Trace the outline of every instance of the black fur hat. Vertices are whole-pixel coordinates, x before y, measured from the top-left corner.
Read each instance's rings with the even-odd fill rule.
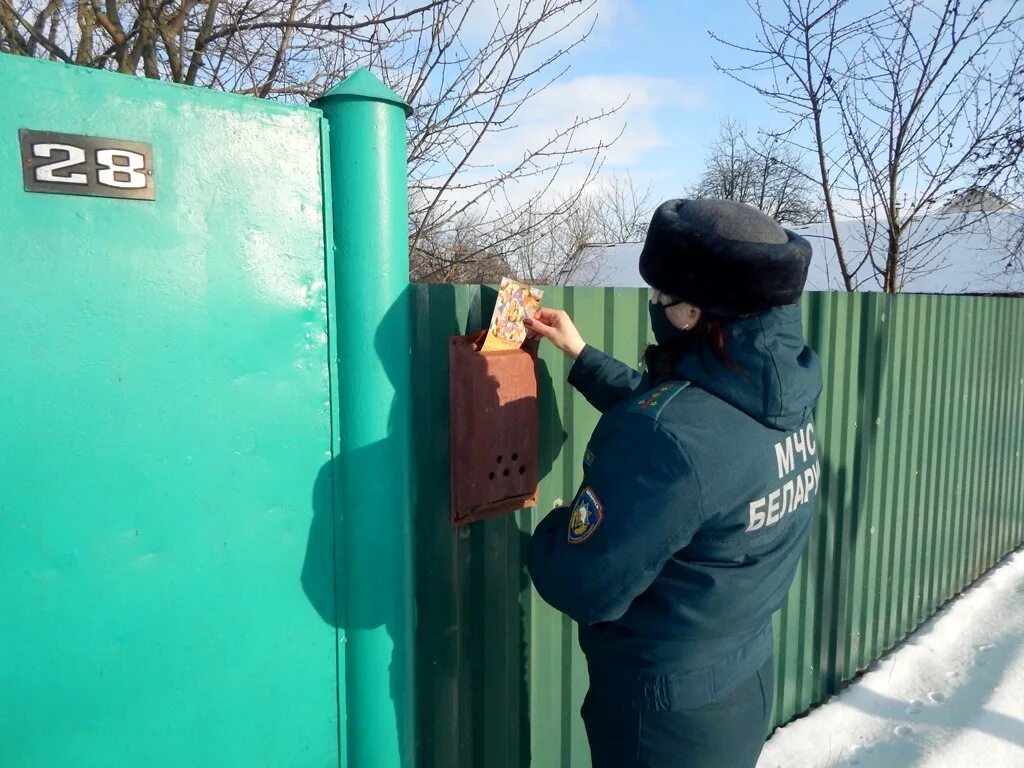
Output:
[[[730,316],[749,315],[772,307],[796,303],[799,298],[806,280],[812,249],[807,240],[794,232],[784,229],[772,219],[751,206],[727,200],[701,199],[673,199],[662,203],[654,213],[640,257],[639,266],[641,276],[650,286],[712,313]]]

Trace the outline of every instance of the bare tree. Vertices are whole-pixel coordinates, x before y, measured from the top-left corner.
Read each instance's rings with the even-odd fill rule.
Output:
[[[755,143],[750,141],[743,126],[730,118],[722,122],[719,137],[709,150],[701,177],[691,192],[692,196],[727,199],[752,205],[780,222],[796,225],[814,222],[822,215],[823,207],[817,198],[816,181],[804,167],[802,156],[793,146],[777,136],[766,132],[759,132]]]
[[[102,0],[0,0],[0,50],[18,55],[40,57],[128,74],[267,97],[283,97],[305,102],[321,94],[347,70],[337,67],[339,57],[365,58],[367,48],[382,48],[406,35],[410,28],[427,28],[429,12],[445,6],[444,0],[421,0],[417,4],[389,1],[354,4],[319,0]]]
[[[715,58],[715,67],[755,90],[791,121],[791,128],[779,136],[801,151],[810,153],[817,161],[817,178],[820,184],[825,212],[836,251],[844,286],[851,291],[857,286],[854,276],[861,264],[850,264],[846,256],[838,225],[839,205],[834,193],[835,179],[843,175],[846,163],[846,152],[832,152],[838,130],[827,121],[832,98],[833,63],[842,49],[856,41],[863,32],[864,22],[860,17],[849,18],[847,12],[852,0],[782,0],[777,20],[770,16],[760,0],[747,0],[757,26],[754,40],[748,43],[729,42],[712,32],[711,37],[729,48],[730,64]],[[737,64],[730,63],[734,54],[746,60]]]
[[[941,268],[944,244],[977,221],[969,214],[933,216],[926,225],[920,222],[928,213],[935,213],[971,184],[976,156],[1007,128],[1015,72],[1023,54],[1007,47],[1023,17],[1011,4],[1002,9],[986,0],[966,8],[956,0],[947,0],[938,7],[916,2],[893,3],[884,15],[870,26],[870,33],[847,61],[848,76],[835,89],[843,125],[860,182],[856,196],[862,219],[881,223],[881,247],[867,252],[873,270],[885,292],[898,292],[907,278]]]
[[[759,1],[749,3],[761,25],[754,44],[725,43],[733,50],[756,58],[724,69],[756,89],[791,115],[793,122],[787,140],[807,143],[819,159],[819,178],[845,287],[851,290],[871,278],[886,292],[898,292],[909,278],[942,268],[944,243],[973,223],[972,216],[933,215],[975,181],[978,156],[1008,128],[1019,108],[1013,96],[1014,72],[1019,70],[1022,55],[1018,37],[1023,14],[1020,4],[978,0],[969,5],[959,1],[891,0],[870,5],[842,0],[784,0],[780,20],[772,21]],[[862,221],[862,249],[855,254],[841,240],[837,219],[844,214]],[[767,74],[768,86],[757,80]]]
[[[528,282],[547,285],[570,284],[587,262],[586,249],[594,240],[598,226],[594,209],[587,197],[580,196],[572,200],[556,200],[555,205],[561,210],[557,216],[548,216],[543,209],[527,211],[522,218],[510,222],[509,235],[516,256],[513,262],[515,273]],[[534,225],[537,220],[543,221],[542,225]]]
[[[464,265],[504,246],[498,241],[432,262],[430,256],[446,243],[455,243],[468,228],[486,231],[488,225],[536,208],[566,167],[578,162],[590,170],[567,195],[578,195],[599,168],[604,149],[615,139],[582,141],[583,128],[617,111],[615,106],[597,114],[569,115],[559,127],[518,139],[518,150],[494,161],[487,142],[503,141],[515,131],[527,103],[566,73],[566,55],[589,37],[595,17],[595,0],[362,0],[74,0],[0,0],[0,51],[297,103],[308,103],[359,67],[367,66],[416,109],[409,126],[410,239],[413,271],[442,280],[447,261]],[[510,190],[526,181],[535,192],[523,200]]]
[[[414,282],[466,283],[497,283],[504,277],[513,274],[501,244],[494,241],[492,227],[477,213],[465,213],[453,219],[443,228],[438,228],[423,234],[419,240],[415,257],[411,262],[410,277]]]
[[[1024,276],[1024,62],[1019,62],[1012,79],[1011,99],[1017,103],[1016,115],[1009,120],[1004,131],[996,135],[978,152],[975,185],[982,189],[992,189],[1008,205],[994,217],[986,217],[986,224],[998,242],[1002,243],[1002,251],[993,266],[1009,276]],[[1017,33],[1017,45],[1024,48],[1024,29]]]
[[[589,213],[593,223],[589,243],[616,244],[643,241],[654,207],[651,183],[639,188],[630,174],[602,179],[593,190],[588,190],[584,207]]]
[[[603,276],[600,260],[597,256],[597,247],[640,241],[644,237],[653,207],[650,184],[640,189],[629,175],[602,180],[574,199],[559,199],[562,210],[559,216],[549,218],[547,226],[535,232],[526,227],[518,237],[522,240],[512,264],[525,279],[538,283],[568,285],[591,285],[600,283]]]
[[[593,284],[600,281],[601,275],[593,247],[638,241],[643,238],[653,208],[650,186],[638,188],[630,176],[602,179],[582,193],[558,194],[533,200],[527,209],[518,209],[497,222],[465,214],[458,219],[458,226],[446,229],[442,246],[422,255],[420,266],[429,273],[413,271],[414,280],[439,279],[446,282],[497,282],[502,276],[511,275],[534,284],[562,285],[569,284]],[[421,247],[426,251],[433,241],[428,238]]]

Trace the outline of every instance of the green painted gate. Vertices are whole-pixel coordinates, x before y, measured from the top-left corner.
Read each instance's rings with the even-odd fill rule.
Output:
[[[330,531],[310,530],[315,508],[331,504],[331,486],[314,483],[332,453],[320,112],[0,55],[0,378],[4,385],[0,409],[0,561],[6,587],[0,592],[0,765],[10,768],[157,766],[336,766],[339,762],[339,688]],[[23,192],[17,131],[22,128],[147,142],[153,146],[155,202]]]

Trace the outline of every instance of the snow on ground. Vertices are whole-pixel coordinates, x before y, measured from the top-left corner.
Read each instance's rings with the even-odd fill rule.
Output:
[[[808,715],[776,731],[765,746],[757,768],[826,768],[856,766],[863,768],[1021,768],[1024,764],[1024,551],[1015,552],[925,624],[859,680]]]

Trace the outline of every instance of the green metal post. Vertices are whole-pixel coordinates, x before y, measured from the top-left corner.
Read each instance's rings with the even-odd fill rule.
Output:
[[[334,242],[334,296],[339,391],[335,395],[341,432],[336,439],[337,588],[345,681],[342,685],[348,768],[396,768],[413,765],[413,642],[410,451],[411,443],[410,294],[408,276],[408,217],[405,119],[412,109],[365,69],[360,69],[313,103],[323,111],[329,125]]]

